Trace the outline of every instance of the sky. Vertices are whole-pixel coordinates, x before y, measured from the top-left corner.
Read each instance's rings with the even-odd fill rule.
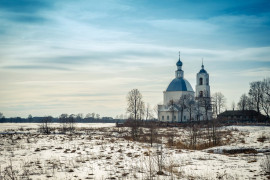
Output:
[[[250,82],[262,80],[270,75],[270,0],[226,0],[222,1],[174,0],[73,0],[0,0],[0,111],[7,117],[20,117],[52,115],[56,117],[63,113],[72,114],[81,113],[85,114],[94,112],[104,116],[114,117],[126,113],[127,102],[126,98],[129,91],[136,88],[141,92],[144,101],[153,107],[163,102],[163,92],[175,76],[177,58],[180,50],[183,64],[184,75],[195,91],[196,75],[200,70],[203,57],[205,69],[209,72],[211,93],[222,92],[227,100],[227,109],[231,109],[232,102],[237,103],[241,95],[248,92]]]

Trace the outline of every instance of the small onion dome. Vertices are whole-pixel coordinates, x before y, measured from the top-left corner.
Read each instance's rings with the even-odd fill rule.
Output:
[[[198,72],[201,73],[206,73],[208,72],[204,69],[204,65],[200,66],[203,68]]]
[[[183,64],[180,60],[180,58],[176,64],[178,66],[182,66]]]

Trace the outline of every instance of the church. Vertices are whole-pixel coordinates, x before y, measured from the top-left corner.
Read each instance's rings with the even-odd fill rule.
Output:
[[[184,72],[182,69],[183,64],[180,58],[180,52],[179,54],[179,59],[176,64],[177,68],[175,72],[175,77],[170,83],[167,88],[163,93],[163,104],[158,106],[158,120],[164,122],[182,122],[193,121],[210,120],[212,117],[212,113],[210,93],[209,75],[205,69],[203,63],[200,70],[197,74],[196,81],[196,91],[195,93],[190,83],[184,77]]]

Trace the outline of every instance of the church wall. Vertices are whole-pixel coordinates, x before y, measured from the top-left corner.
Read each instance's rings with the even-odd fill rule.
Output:
[[[162,92],[164,93],[164,105],[168,105],[168,103],[172,100],[176,101],[175,102],[179,101],[180,97],[184,96],[182,95],[187,95],[189,94],[193,96],[194,96],[194,92],[188,91],[167,91]]]
[[[172,116],[174,115],[175,117],[174,122],[181,122],[181,112],[177,111],[174,112],[170,111],[159,111],[158,117],[159,119],[157,120],[164,122],[172,122]],[[186,109],[183,113],[183,117],[182,121],[185,122],[190,120],[189,113]],[[194,121],[195,117],[194,112],[192,115],[192,118]]]

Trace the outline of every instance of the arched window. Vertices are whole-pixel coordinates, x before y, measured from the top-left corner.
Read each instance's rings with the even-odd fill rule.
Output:
[[[203,85],[203,78],[200,78],[199,81],[199,85]]]
[[[203,97],[203,91],[200,91],[199,96],[199,97]]]
[[[209,79],[207,77],[206,81],[206,85],[209,85]]]

